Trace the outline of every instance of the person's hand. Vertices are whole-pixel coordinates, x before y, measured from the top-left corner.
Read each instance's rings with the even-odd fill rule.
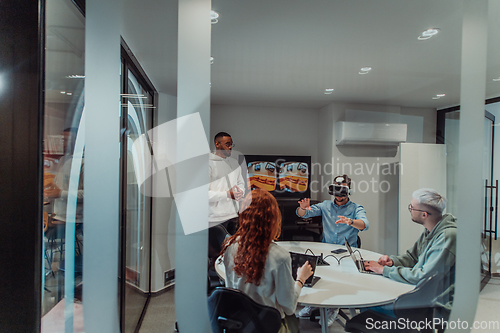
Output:
[[[49,198],[56,198],[60,197],[61,193],[61,189],[57,186],[55,184],[44,189],[44,197]]]
[[[300,204],[300,208],[304,210],[311,210],[310,204],[310,200],[309,198],[305,198],[297,202]]]
[[[364,264],[365,270],[373,271],[374,272],[378,274],[382,274],[383,272],[383,266],[378,263],[374,261],[365,261]]]
[[[230,198],[234,200],[239,201],[243,198],[243,191],[236,185],[234,185],[231,189],[227,191],[227,195],[229,199]]]
[[[382,255],[378,260],[378,264],[382,266],[393,266],[393,261],[389,256],[385,255]]]
[[[303,266],[298,268],[297,271],[297,280],[299,280],[303,282],[304,283],[313,273],[312,266],[308,263],[310,262],[306,261]]]
[[[351,226],[353,224],[353,220],[344,216],[338,215],[339,219],[334,223],[339,224],[339,223],[343,224],[346,224]]]

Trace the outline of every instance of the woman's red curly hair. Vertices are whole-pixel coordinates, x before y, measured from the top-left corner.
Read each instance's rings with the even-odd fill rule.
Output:
[[[246,277],[245,283],[252,283],[259,285],[262,277],[270,245],[273,240],[277,240],[281,231],[281,214],[276,200],[269,192],[260,189],[256,189],[247,194],[242,204],[242,207],[248,207],[239,214],[239,228],[235,234],[227,239],[221,252],[221,256],[231,244],[238,243],[237,253],[234,257],[234,270],[237,275]]]

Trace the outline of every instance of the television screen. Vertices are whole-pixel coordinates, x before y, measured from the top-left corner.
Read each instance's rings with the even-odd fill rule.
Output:
[[[311,168],[311,156],[291,156],[269,155],[245,155],[247,168],[246,172],[247,184],[248,189],[260,188],[268,191],[278,198],[310,198]]]

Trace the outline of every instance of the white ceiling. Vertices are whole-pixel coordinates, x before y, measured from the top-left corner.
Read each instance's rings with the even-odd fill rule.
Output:
[[[220,13],[219,23],[212,25],[212,54],[215,60],[211,68],[212,104],[225,104],[319,108],[334,102],[346,102],[438,108],[460,104],[460,63],[462,24],[462,0],[251,0],[213,0],[212,8]],[[159,92],[176,95],[177,51],[177,0],[124,0],[122,32],[124,38]],[[492,82],[500,73],[500,1],[490,1],[489,18],[486,98],[500,96],[500,82]],[[440,28],[439,34],[427,41],[417,41],[418,34],[429,28]],[[368,75],[358,75],[360,68],[367,66],[374,68]],[[335,88],[333,94],[326,96],[323,92],[325,88]],[[432,97],[441,92],[447,95],[436,101]]]

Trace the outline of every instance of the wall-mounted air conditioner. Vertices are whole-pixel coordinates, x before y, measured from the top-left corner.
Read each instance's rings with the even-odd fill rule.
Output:
[[[394,123],[390,124],[386,123],[365,123],[340,121],[336,123],[336,127],[335,131],[336,137],[336,145],[354,144],[375,145],[397,145],[402,142],[406,142],[407,136],[407,125],[405,124]]]

